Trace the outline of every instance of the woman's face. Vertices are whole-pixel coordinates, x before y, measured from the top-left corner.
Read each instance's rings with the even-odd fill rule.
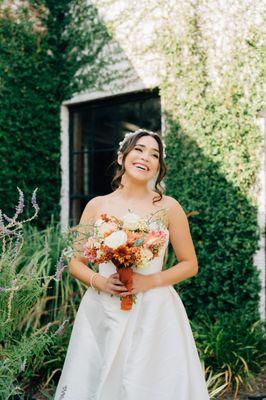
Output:
[[[142,136],[136,143],[133,148],[126,157],[125,162],[125,167],[126,173],[133,177],[142,181],[148,181],[154,177],[157,173],[160,167],[159,162],[159,147],[157,141],[151,136]],[[122,158],[120,156],[120,161]]]

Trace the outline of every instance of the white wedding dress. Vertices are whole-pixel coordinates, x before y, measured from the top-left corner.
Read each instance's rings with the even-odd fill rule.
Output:
[[[101,292],[89,287],[83,297],[76,316],[62,373],[56,391],[55,400],[209,400],[208,393],[203,371],[187,315],[183,304],[178,294],[172,286],[153,288],[145,293],[138,293],[136,301],[129,311],[120,310],[120,297]],[[143,269],[135,268],[135,271],[144,274],[152,274],[162,270],[164,254],[169,242],[169,233],[166,227],[167,241],[157,257],[152,260],[147,268]],[[99,273],[107,277],[117,271],[112,263],[104,263],[99,265]]]

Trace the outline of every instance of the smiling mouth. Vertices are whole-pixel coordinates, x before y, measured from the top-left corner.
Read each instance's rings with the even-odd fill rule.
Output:
[[[132,164],[138,169],[144,171],[149,171],[149,168],[148,167],[135,163],[137,164]]]

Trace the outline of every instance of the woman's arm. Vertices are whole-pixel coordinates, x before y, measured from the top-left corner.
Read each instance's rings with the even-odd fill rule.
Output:
[[[95,272],[85,264],[89,261],[84,257],[81,254],[83,250],[83,244],[85,243],[84,236],[86,229],[89,229],[89,223],[95,219],[96,208],[99,201],[98,196],[88,202],[83,212],[79,223],[77,229],[80,233],[75,240],[73,246],[74,251],[78,253],[72,256],[69,264],[69,271],[72,276],[88,286],[90,286],[90,278]],[[93,284],[97,289],[101,290],[105,290],[107,279],[99,274],[94,280]]]
[[[187,217],[181,205],[173,198],[166,196],[169,204],[169,210],[168,214],[169,218],[169,228],[170,240],[174,250],[177,259],[179,263],[168,269],[160,272],[153,275],[153,287],[158,287],[172,285],[180,282],[196,275],[198,271],[198,263],[191,235]]]

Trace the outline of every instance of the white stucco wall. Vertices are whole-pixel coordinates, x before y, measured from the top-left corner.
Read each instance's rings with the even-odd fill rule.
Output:
[[[60,204],[60,221],[62,230],[67,229],[69,221],[69,111],[67,106],[63,105],[61,107],[61,156],[60,160],[61,174],[61,183]]]
[[[260,301],[260,315],[264,320],[266,317],[266,286],[266,242],[265,238],[266,224],[266,116],[260,115],[258,118],[258,123],[260,127],[263,139],[263,146],[261,150],[261,159],[260,170],[258,176],[257,182],[258,198],[258,224],[260,232],[260,236],[259,249],[254,256],[254,264],[257,266],[260,273],[261,284]]]

